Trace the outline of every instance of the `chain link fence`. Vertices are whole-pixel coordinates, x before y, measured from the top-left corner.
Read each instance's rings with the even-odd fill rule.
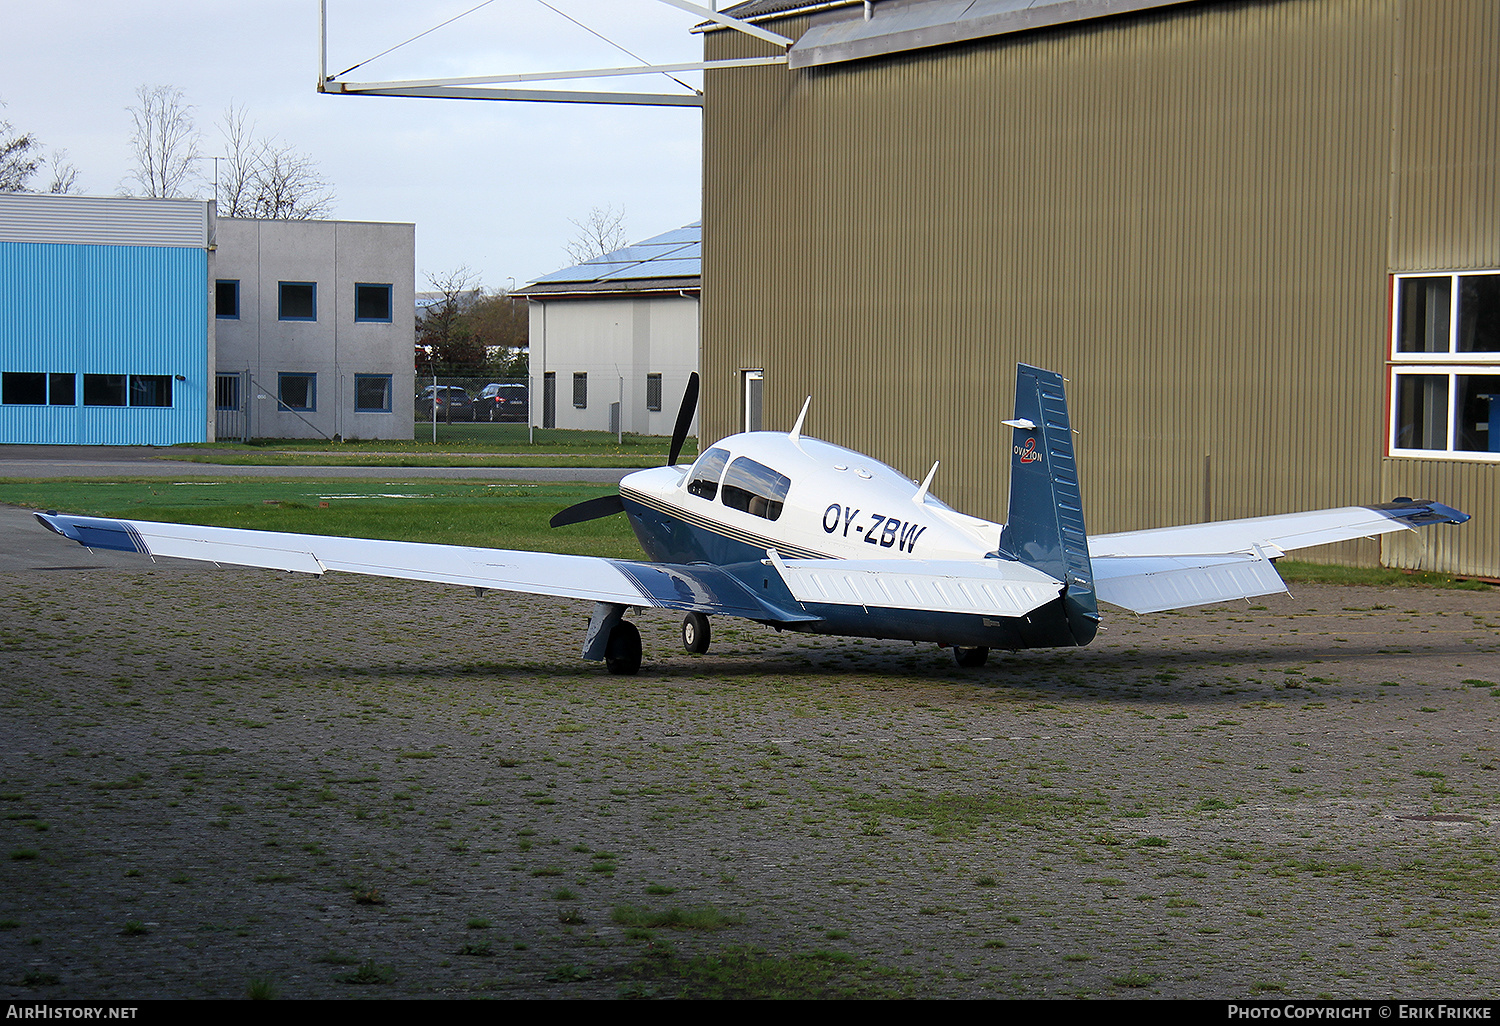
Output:
[[[419,387],[414,403],[415,439],[438,442],[471,440],[478,441],[530,438],[532,399],[530,383],[526,378],[493,378],[464,376],[436,375],[417,379]]]

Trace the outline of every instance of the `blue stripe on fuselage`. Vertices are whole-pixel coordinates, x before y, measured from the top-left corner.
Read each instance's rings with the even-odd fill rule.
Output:
[[[767,549],[774,547],[785,558],[831,558],[824,553],[775,540],[660,503],[642,495],[622,490],[621,496],[631,527],[643,549],[653,561],[671,563],[707,563],[722,567],[765,559]]]

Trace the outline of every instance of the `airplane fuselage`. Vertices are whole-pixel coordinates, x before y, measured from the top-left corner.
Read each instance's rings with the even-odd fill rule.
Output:
[[[810,615],[766,622],[778,627],[816,633],[931,642],[948,647],[1013,649],[1077,643],[1065,629],[1060,601],[1019,616],[812,602],[795,597],[769,563],[768,549],[789,560],[883,561],[899,572],[901,561],[987,562],[1002,577],[1011,573],[1029,582],[1049,579],[1012,560],[994,560],[1003,526],[957,512],[894,469],[863,454],[812,438],[773,432],[751,432],[727,437],[703,452],[691,467],[659,467],[626,476],[619,492],[633,530],[647,555],[655,562],[717,566],[772,605]]]
[[[639,541],[652,560],[725,564],[764,559],[767,549],[774,548],[787,559],[980,559],[997,548],[1001,525],[957,513],[889,466],[856,452],[811,437],[791,438],[785,433],[755,432],[729,436],[705,451],[691,467],[659,467],[627,475],[620,491]]]

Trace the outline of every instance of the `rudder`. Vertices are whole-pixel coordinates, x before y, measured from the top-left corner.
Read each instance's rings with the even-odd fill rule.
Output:
[[[1064,582],[1063,610],[1073,645],[1086,645],[1095,637],[1099,618],[1063,377],[1059,374],[1018,363],[1014,420],[1005,422],[1013,427],[1012,455],[1008,522],[1001,533],[1000,552]]]

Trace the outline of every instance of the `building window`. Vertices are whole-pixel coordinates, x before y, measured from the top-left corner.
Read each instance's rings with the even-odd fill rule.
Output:
[[[215,290],[215,314],[218,319],[238,319],[240,315],[239,300],[239,280],[217,280]]]
[[[279,300],[278,315],[280,320],[316,321],[316,282],[288,282],[284,281],[279,283]]]
[[[0,378],[0,403],[7,405],[46,405],[46,375],[42,373],[22,372],[5,372]]]
[[[130,375],[130,405],[134,407],[170,407],[172,403],[172,377],[168,375]]]
[[[1390,378],[1391,454],[1400,455],[1500,459],[1500,271],[1469,273],[1405,275],[1395,277]]]
[[[48,405],[57,405],[74,406],[77,401],[75,375],[71,373],[50,373],[48,377]]]
[[[760,431],[763,425],[763,400],[764,374],[762,370],[742,370],[742,420],[743,430],[747,432]]]
[[[355,374],[355,411],[360,412],[391,412],[392,375],[367,375]]]
[[[241,375],[237,373],[217,373],[215,384],[215,405],[217,410],[236,411],[241,410]]]
[[[587,407],[587,372],[574,372],[573,377],[573,404],[575,408],[583,409]]]
[[[659,412],[662,408],[662,375],[658,373],[649,373],[646,379],[646,407],[648,411]]]
[[[278,398],[281,408],[299,411],[314,411],[316,407],[316,375],[301,373],[279,373],[278,378]]]
[[[391,301],[392,289],[391,284],[355,284],[355,319],[358,323],[363,321],[388,323],[392,321],[392,305]]]
[[[129,383],[127,375],[92,374],[83,374],[83,402],[85,406],[123,407],[128,405]]]
[[[77,403],[75,380],[75,375],[71,373],[5,372],[0,378],[0,405],[49,405],[72,406]]]

